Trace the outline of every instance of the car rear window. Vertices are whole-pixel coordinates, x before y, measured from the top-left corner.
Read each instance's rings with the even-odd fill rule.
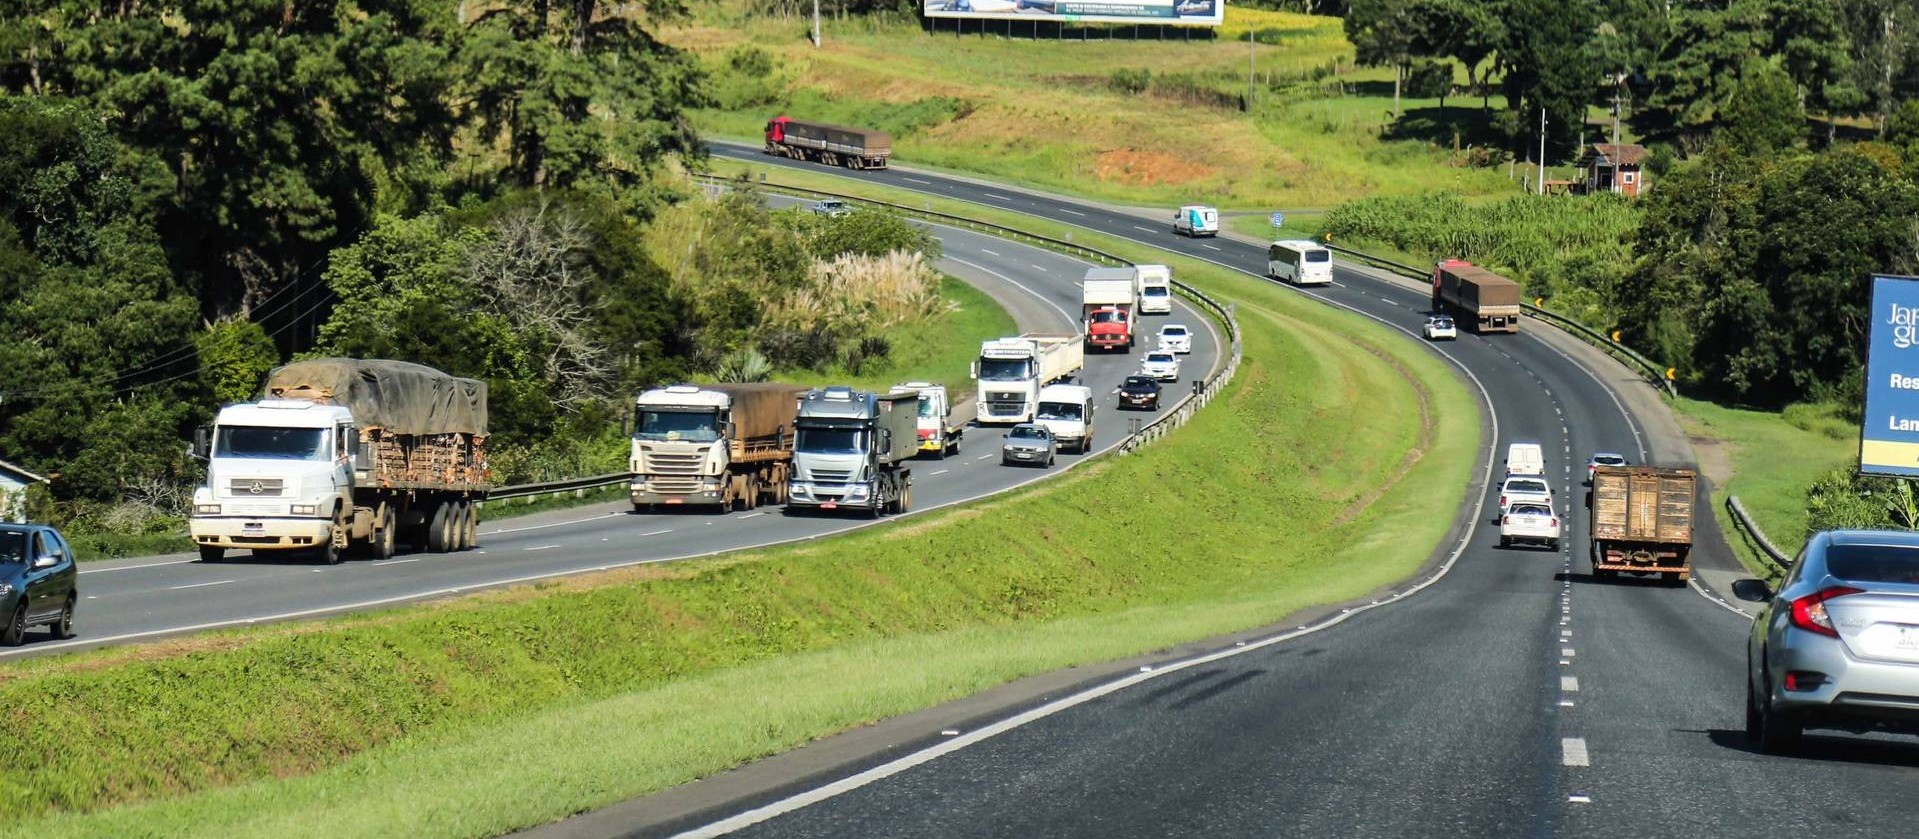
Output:
[[[1547,491],[1546,485],[1542,482],[1534,480],[1513,480],[1507,482],[1506,489],[1510,492],[1538,492],[1542,493]]]
[[[1547,508],[1543,506],[1531,504],[1517,505],[1512,508],[1511,513],[1521,515],[1550,515],[1551,511]]]
[[[1833,576],[1852,581],[1867,582],[1919,584],[1919,546],[1856,545],[1832,545],[1827,548],[1825,558],[1828,571]]]

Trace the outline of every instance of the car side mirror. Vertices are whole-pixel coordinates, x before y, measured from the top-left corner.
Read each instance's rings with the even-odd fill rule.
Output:
[[[1760,579],[1738,579],[1732,583],[1732,592],[1737,599],[1752,602],[1767,602],[1773,597],[1773,593],[1768,585]]]
[[[47,554],[37,557],[32,566],[35,570],[54,567],[60,563],[60,557],[56,554]]]

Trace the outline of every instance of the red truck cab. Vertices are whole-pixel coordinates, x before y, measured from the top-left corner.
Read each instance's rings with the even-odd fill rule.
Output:
[[[1129,310],[1125,308],[1108,306],[1093,309],[1086,314],[1086,327],[1087,343],[1100,349],[1115,349],[1130,348],[1134,344],[1133,331],[1134,323]]]
[[[765,127],[765,142],[776,144],[784,142],[786,125],[790,121],[790,117],[782,115],[768,121]]]

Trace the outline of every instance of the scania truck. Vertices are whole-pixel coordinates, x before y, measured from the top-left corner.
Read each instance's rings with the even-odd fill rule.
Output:
[[[973,365],[972,375],[978,382],[975,419],[981,424],[1015,424],[1032,421],[1040,387],[1078,375],[1084,365],[1083,338],[1077,334],[1028,333],[1019,336],[983,341],[980,358]]]
[[[375,559],[394,556],[399,542],[436,553],[476,547],[479,504],[487,496],[487,389],[483,381],[454,377],[427,366],[397,361],[324,358],[291,363],[270,372],[258,401],[223,407],[212,425],[196,432],[192,452],[207,461],[207,484],[196,489],[188,529],[203,562],[220,562],[229,549],[248,549],[257,557],[275,552],[308,554],[328,564],[337,564],[350,549],[362,547]]]
[[[744,384],[679,385],[645,391],[637,397],[630,461],[630,500],[636,512],[681,506],[717,507],[723,512],[784,502],[792,457],[794,416],[803,386],[767,383]]]
[[[905,464],[918,453],[917,416],[918,396],[912,393],[880,394],[843,387],[809,391],[799,401],[795,422],[797,431],[787,511],[853,509],[871,517],[908,511],[911,505],[911,471]]]

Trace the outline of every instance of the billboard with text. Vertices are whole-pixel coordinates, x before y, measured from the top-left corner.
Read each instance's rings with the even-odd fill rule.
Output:
[[[1215,26],[1222,24],[1225,0],[925,0],[924,13],[928,18],[973,19],[1039,20],[1084,23],[1111,23]]]
[[[1872,278],[1872,296],[1866,372],[1865,403],[1861,447],[1860,471],[1868,474],[1919,477],[1919,278],[1877,275]]]

